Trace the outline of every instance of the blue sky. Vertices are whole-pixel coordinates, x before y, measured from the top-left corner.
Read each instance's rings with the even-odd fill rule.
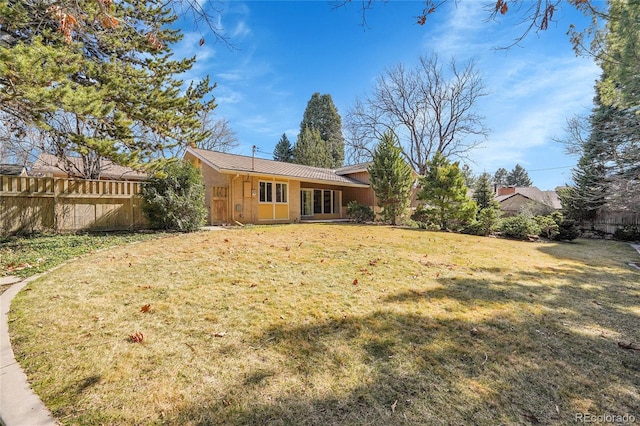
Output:
[[[211,36],[182,26],[185,37],[176,48],[177,55],[197,55],[197,62],[186,79],[197,79],[209,74],[218,85],[214,92],[218,106],[215,112],[216,118],[226,118],[241,143],[234,153],[250,155],[253,144],[259,148],[259,157],[270,158],[275,145],[283,133],[295,144],[305,108],[313,93],[330,94],[340,114],[344,117],[357,98],[366,96],[371,90],[377,77],[386,69],[400,63],[412,68],[421,56],[436,52],[444,63],[453,55],[459,63],[474,59],[490,94],[480,101],[478,108],[491,132],[486,141],[465,160],[476,173],[493,172],[500,167],[510,170],[518,163],[528,171],[533,183],[541,189],[551,189],[571,181],[571,167],[576,163],[553,138],[563,137],[566,120],[576,114],[589,113],[594,93],[593,87],[600,70],[591,58],[576,57],[566,34],[569,24],[574,23],[580,28],[587,24],[586,19],[567,4],[557,11],[548,31],[531,34],[517,46],[507,50],[495,49],[510,44],[524,30],[515,14],[510,13],[498,22],[486,22],[485,0],[459,0],[448,4],[429,17],[425,26],[415,25],[415,17],[421,12],[424,1],[393,1],[377,4],[367,14],[367,26],[363,27],[359,2],[334,10],[328,1],[230,1],[221,3],[222,13],[220,23],[237,49],[214,43]],[[198,42],[203,35],[208,42],[201,47]]]

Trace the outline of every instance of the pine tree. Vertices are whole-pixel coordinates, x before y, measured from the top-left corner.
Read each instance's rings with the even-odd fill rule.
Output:
[[[398,217],[402,215],[409,203],[412,183],[412,169],[402,157],[402,150],[396,137],[390,132],[386,132],[382,137],[374,152],[372,162],[368,168],[371,181],[371,185],[378,200],[378,206],[384,209],[381,214],[384,220],[396,225]]]
[[[465,182],[466,186],[470,188],[474,186],[477,179],[477,178],[474,174],[472,169],[471,168],[468,164],[463,164],[461,168],[461,172],[462,172],[465,178]]]
[[[458,229],[472,221],[476,213],[477,209],[476,203],[467,196],[468,189],[465,184],[464,176],[461,171],[457,162],[452,163],[439,152],[427,163],[427,172],[420,180],[421,189],[417,198],[425,202],[424,212],[426,216],[439,225],[441,230]]]
[[[308,103],[303,116],[303,119],[300,125],[300,133],[302,134],[306,128],[317,129],[323,142],[323,147],[327,151],[331,158],[330,168],[334,168],[341,167],[344,162],[344,139],[342,133],[342,127],[341,118],[329,94],[320,95],[319,93],[314,93]]]
[[[499,207],[494,199],[494,191],[492,183],[492,178],[490,174],[485,172],[478,176],[475,183],[474,188],[473,198],[477,205],[479,210],[481,210],[490,207]]]
[[[508,174],[506,178],[506,184],[510,186],[523,187],[528,187],[532,186],[532,182],[529,177],[528,174],[524,168],[517,163],[516,165]]]
[[[499,168],[495,173],[493,177],[493,183],[498,186],[506,186],[507,184],[507,179],[508,171],[504,168]]]
[[[322,139],[318,129],[313,129],[306,127],[298,137],[298,139],[293,149],[293,162],[299,164],[317,167],[330,168],[332,163],[332,158],[329,152],[325,149],[326,145]]]
[[[616,151],[619,137],[616,121],[616,117],[618,112],[616,108],[602,104],[600,95],[596,94],[594,101],[595,106],[589,118],[589,136],[584,141],[580,140],[574,150],[581,154],[576,167],[572,170],[573,185],[563,189],[559,194],[566,216],[572,219],[581,221],[594,219],[598,210],[607,202],[605,197],[608,186],[608,165],[613,164],[610,160],[612,153]]]
[[[293,162],[293,149],[289,140],[287,136],[284,132],[279,141],[276,145],[274,149],[273,155],[273,159],[276,161],[289,162]]]
[[[196,59],[172,60],[171,46],[182,38],[178,31],[170,27],[178,17],[159,0],[134,0],[115,2],[85,0],[55,2],[0,2],[0,15],[2,19],[0,50],[0,113],[4,125],[16,133],[29,126],[35,127],[45,134],[50,151],[62,156],[71,153],[82,155],[88,162],[105,157],[121,165],[140,166],[158,157],[158,153],[179,144],[191,144],[202,140],[207,134],[200,129],[198,114],[215,107],[212,99],[205,101],[213,88],[207,78],[186,88],[178,76],[191,69]]]

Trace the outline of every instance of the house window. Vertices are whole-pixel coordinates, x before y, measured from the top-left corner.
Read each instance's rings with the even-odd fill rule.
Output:
[[[313,210],[314,214],[321,214],[323,205],[322,204],[322,190],[314,190],[313,205],[314,206]]]
[[[332,208],[332,195],[333,191],[329,190],[324,190],[323,205],[323,212],[326,213],[333,213]]]
[[[287,198],[288,191],[287,190],[287,184],[285,183],[277,183],[275,184],[276,196],[276,202],[279,203],[287,203],[288,199]]]
[[[311,190],[302,190],[302,199],[303,200],[302,209],[303,215],[310,214],[311,210],[313,211],[313,214],[336,214],[340,213],[340,198],[341,192],[334,190],[327,190],[313,189],[312,209],[310,206],[306,207],[306,203],[311,202],[310,196]],[[306,201],[305,197],[309,197],[309,201]]]
[[[259,188],[260,192],[259,201],[261,202],[265,202],[269,203],[273,202],[273,183],[271,182],[259,182]]]
[[[301,216],[310,216],[314,213],[312,208],[313,204],[312,190],[303,189],[301,192]]]

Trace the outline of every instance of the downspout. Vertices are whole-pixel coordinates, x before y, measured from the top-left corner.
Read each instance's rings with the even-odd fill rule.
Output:
[[[233,203],[234,181],[241,175],[237,174],[236,175],[236,176],[232,178],[230,187],[229,202],[231,206],[231,210],[232,214],[231,213],[232,219],[232,224],[236,223],[235,214],[235,207]]]

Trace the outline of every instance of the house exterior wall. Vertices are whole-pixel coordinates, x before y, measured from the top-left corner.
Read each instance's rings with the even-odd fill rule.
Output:
[[[300,218],[300,181],[283,178],[274,178],[270,176],[255,176],[241,175],[237,177],[231,177],[232,182],[231,189],[231,213],[232,217],[230,221],[243,223],[266,224],[299,222]],[[266,203],[260,202],[260,182],[275,184],[287,184],[287,203]]]
[[[229,188],[229,176],[218,172],[212,168],[203,164],[198,158],[187,152],[183,158],[191,162],[201,170],[205,187],[205,206],[207,210],[207,223],[211,225],[216,224],[229,223],[229,203],[221,200],[219,196],[214,202],[214,195],[220,195],[214,193],[214,188]],[[218,214],[220,208],[225,208],[221,215],[225,218],[220,218]]]
[[[221,173],[188,151],[183,157],[201,170],[205,186],[205,205],[208,211],[208,224],[242,223],[267,224],[299,222],[303,220],[324,220],[346,218],[346,206],[352,199],[375,208],[375,198],[370,188],[358,188],[304,181],[269,175],[257,175],[245,173],[231,174]],[[302,217],[301,204],[301,190],[332,190],[332,210],[337,205],[337,211],[330,213],[314,213]],[[275,190],[271,201],[261,200],[261,183]],[[286,203],[276,199],[277,185],[286,183],[287,193]],[[366,171],[362,176],[355,174],[359,180],[368,182]],[[326,199],[323,192],[323,201]]]
[[[506,216],[510,216],[519,214],[521,210],[527,203],[532,202],[529,199],[519,194],[515,194],[515,195],[501,202],[501,208]]]

